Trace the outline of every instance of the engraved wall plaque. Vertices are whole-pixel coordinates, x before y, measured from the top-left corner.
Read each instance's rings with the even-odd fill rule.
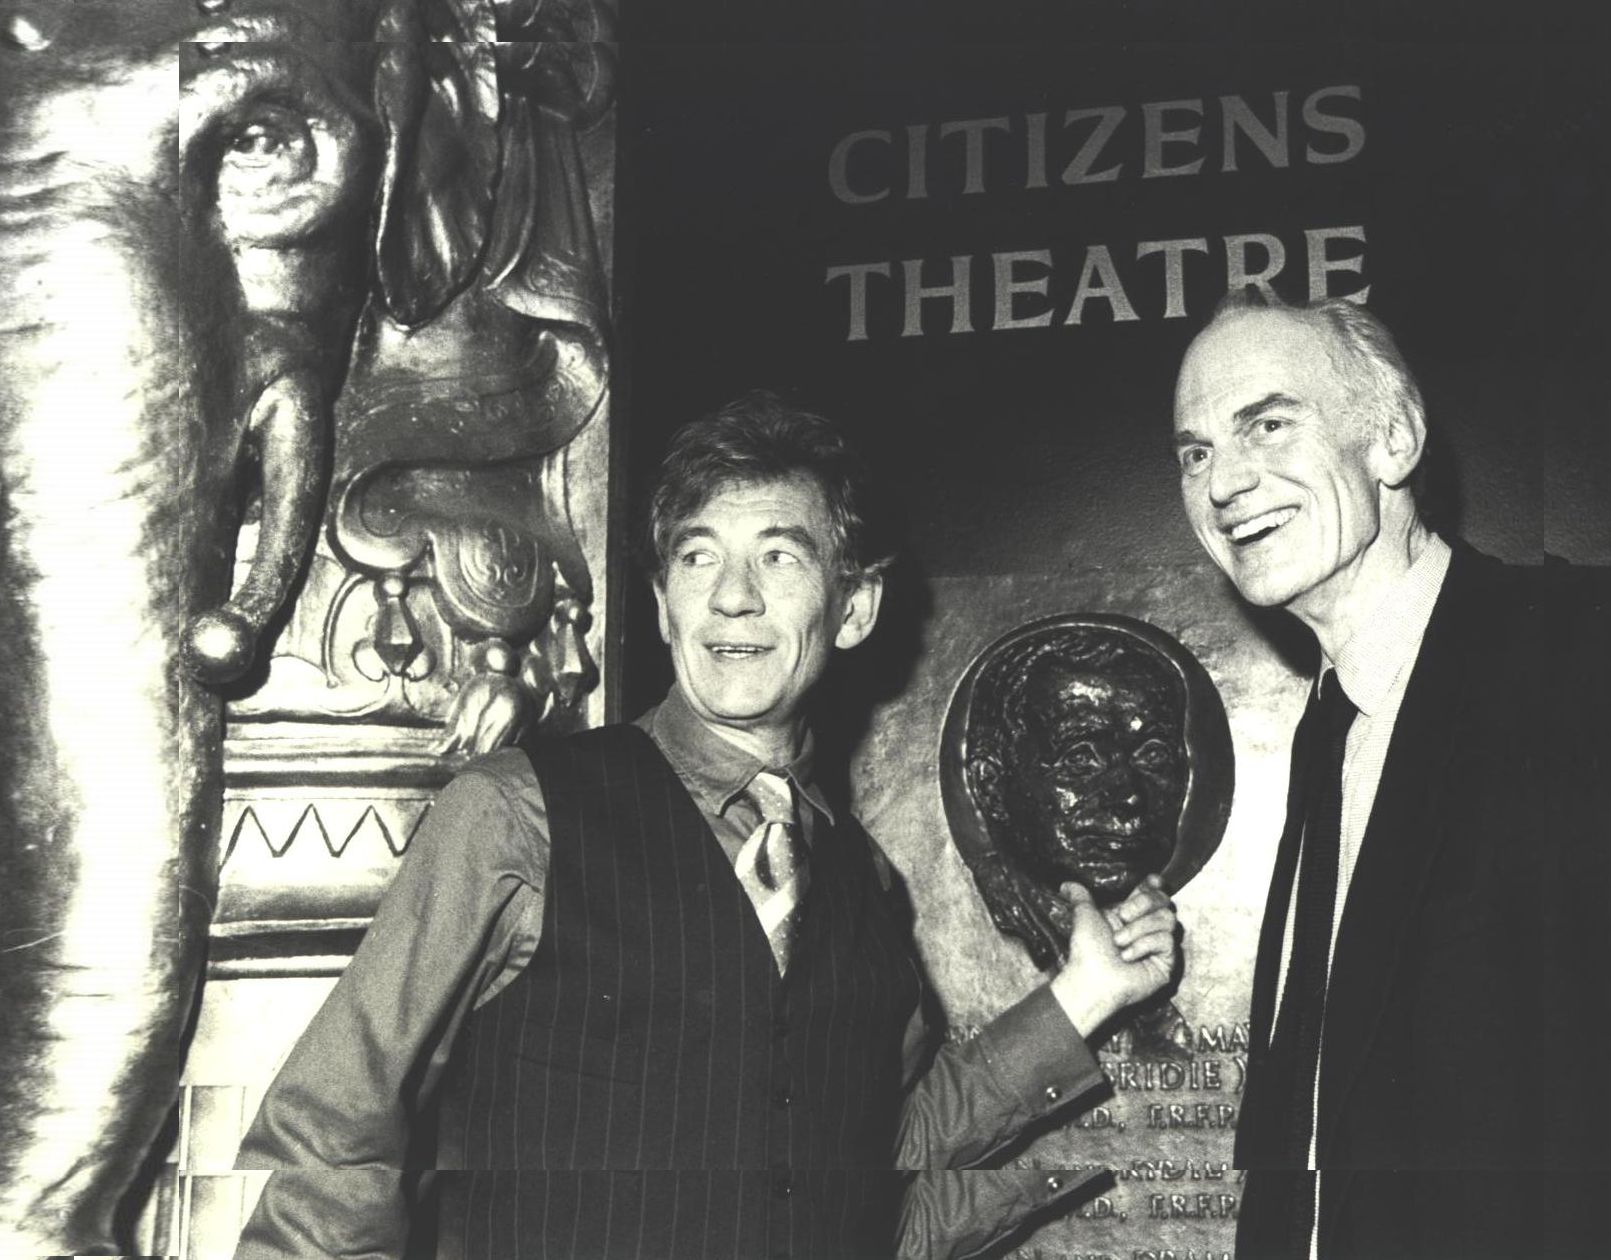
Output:
[[[952,698],[942,738],[939,778],[951,835],[999,931],[1019,939],[1037,966],[1049,970],[1066,960],[1070,915],[1057,887],[1069,879],[1085,885],[1100,906],[1117,904],[1148,874],[1160,874],[1169,893],[1177,892],[1207,863],[1223,836],[1234,787],[1234,759],[1224,709],[1211,677],[1180,642],[1147,622],[1117,614],[1067,613],[1036,620],[995,640],[968,666]],[[1165,994],[1142,1008],[1121,1026],[1129,1053],[1138,1058],[1190,1058],[1193,1040],[1188,1022]]]

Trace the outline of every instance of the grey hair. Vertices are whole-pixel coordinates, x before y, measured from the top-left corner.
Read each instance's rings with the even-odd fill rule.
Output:
[[[1363,377],[1368,392],[1373,421],[1383,429],[1392,416],[1402,416],[1423,429],[1426,424],[1426,411],[1421,389],[1387,324],[1365,306],[1347,297],[1329,297],[1302,304],[1290,304],[1258,287],[1252,285],[1228,293],[1216,307],[1208,326],[1239,313],[1263,309],[1285,311],[1328,328],[1347,363],[1355,380]],[[1411,477],[1410,487],[1418,509],[1424,512],[1425,460]]]
[[[822,417],[795,407],[769,391],[756,390],[744,395],[711,414],[687,424],[673,435],[650,498],[643,545],[645,559],[657,584],[665,581],[673,531],[726,486],[775,482],[795,476],[807,476],[820,487],[828,515],[831,546],[841,579],[851,583],[880,574],[894,559],[886,524],[872,511],[874,496],[867,467],[836,426]]]

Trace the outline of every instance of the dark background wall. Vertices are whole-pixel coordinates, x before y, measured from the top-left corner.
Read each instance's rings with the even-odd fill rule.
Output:
[[[684,9],[675,17],[627,10],[618,207],[626,503],[639,506],[669,430],[752,386],[775,388],[841,421],[872,458],[904,523],[907,546],[878,635],[840,670],[822,717],[847,756],[856,807],[911,884],[925,959],[954,1023],[985,1021],[1037,978],[1019,951],[996,937],[947,839],[933,762],[949,693],[970,659],[998,633],[1050,611],[1118,611],[1145,618],[1180,638],[1209,667],[1229,710],[1237,762],[1236,806],[1219,853],[1180,896],[1189,967],[1177,1001],[1197,1032],[1196,1077],[1172,1086],[1104,1050],[1117,1090],[1107,1114],[1042,1136],[1018,1157],[1038,1163],[1103,1162],[1122,1172],[1114,1191],[1033,1240],[1051,1253],[1228,1252],[1237,1188],[1227,1172],[1254,937],[1280,820],[1289,733],[1301,705],[1306,643],[1272,618],[1250,619],[1188,535],[1166,440],[1179,355],[1227,287],[1227,236],[1272,235],[1288,254],[1274,287],[1291,301],[1310,295],[1306,232],[1333,231],[1327,292],[1368,291],[1421,377],[1437,439],[1432,457],[1446,524],[1483,549],[1512,560],[1611,564],[1611,426],[1607,426],[1607,228],[1611,203],[1602,150],[1611,103],[1602,48],[1580,10],[1364,5],[1154,3],[1080,6],[1080,30],[1034,6]],[[622,691],[629,714],[657,700],[669,680],[644,580],[628,579]],[[953,304],[929,299],[908,336],[903,263],[920,259],[924,285],[951,280],[953,256],[971,258],[970,331],[955,332]],[[997,328],[996,255],[1044,254],[1016,265],[1015,318],[1051,312],[1049,327]],[[1119,168],[1111,180],[1065,183],[1065,171],[1101,117],[1118,120],[1086,174]],[[1244,109],[1275,133],[1286,92],[1285,142],[1236,134],[1227,160],[1224,113]],[[980,190],[969,192],[966,128],[941,135],[944,123],[998,118],[1005,127],[981,130]],[[1172,298],[1161,253],[1137,257],[1142,242],[1193,240]],[[1202,164],[1194,173],[1148,173],[1148,104],[1200,102],[1153,111],[1154,131],[1201,130],[1153,148],[1153,168]],[[926,196],[909,197],[908,128],[926,124]],[[853,145],[844,180],[864,205],[834,195],[830,156],[848,134],[888,133]],[[857,337],[844,266],[888,265],[866,278],[865,337]],[[1118,278],[1124,301],[1088,295],[1075,325],[1065,322],[1082,286]],[[1045,116],[1046,186],[1034,176],[1033,115]],[[1173,1200],[1157,1160],[1173,1158],[1192,1198]]]
[[[1225,235],[1267,233],[1282,239],[1290,256],[1275,285],[1290,300],[1307,296],[1304,229],[1360,226],[1367,240],[1332,242],[1335,257],[1362,254],[1362,273],[1333,272],[1332,293],[1366,284],[1421,376],[1442,445],[1437,468],[1462,533],[1480,546],[1514,559],[1611,560],[1604,508],[1611,440],[1604,422],[1608,192],[1602,144],[1608,106],[1599,47],[1588,43],[1098,44],[627,43],[621,213],[630,503],[641,502],[643,482],[671,428],[753,385],[782,389],[842,420],[886,473],[911,525],[911,552],[928,574],[1192,559],[1195,550],[1178,512],[1166,444],[1174,370],[1184,346],[1226,287]],[[993,253],[1050,250],[1048,295],[1018,298],[1020,316],[1050,308],[1055,326],[994,332]],[[926,301],[922,336],[903,336],[902,261],[921,258],[926,285],[947,282],[953,255],[972,258],[972,333],[952,333],[949,303]],[[1239,135],[1235,171],[1226,171],[1219,96],[1236,95],[1269,126],[1288,92],[1287,167],[1280,168]],[[1111,302],[1086,302],[1079,326],[1062,325],[1090,244],[1106,244],[1137,319],[1115,323]],[[1165,145],[1167,165],[1203,160],[1198,174],[1145,177],[1144,104],[1200,100],[1203,114],[1165,113],[1165,129],[1201,125],[1200,139]],[[1113,181],[1064,186],[1058,176],[1095,124],[1058,125],[1068,109],[1125,108],[1091,173],[1120,167]],[[663,680],[639,598],[629,626],[626,688],[629,705],[651,701]],[[1196,238],[1210,250],[1184,254],[1184,318],[1166,318],[1163,257],[1136,258],[1138,242]],[[965,137],[938,135],[945,121],[1004,117],[1010,129],[984,135],[983,192],[965,193]],[[880,202],[850,206],[833,196],[827,172],[835,143],[861,129],[893,136],[854,145],[848,180],[858,192],[891,190]],[[1349,137],[1304,126],[1301,103],[1313,92],[1344,85],[1360,95],[1323,97],[1316,108],[1363,127],[1363,148],[1342,162],[1307,161],[1348,150]],[[886,263],[891,276],[868,276],[867,340],[848,341],[850,279],[826,280],[830,267]],[[905,128],[927,122],[927,197],[906,197]],[[1048,188],[1026,188],[1027,115],[1047,114]]]

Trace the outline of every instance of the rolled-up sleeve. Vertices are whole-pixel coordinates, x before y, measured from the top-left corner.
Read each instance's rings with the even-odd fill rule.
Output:
[[[905,1193],[897,1251],[902,1260],[963,1260],[990,1247],[1040,1213],[1049,1216],[1102,1171],[1098,1169],[1056,1171],[1012,1169],[977,1170],[1032,1125],[1069,1105],[1106,1080],[1100,1065],[1047,986],[1040,987],[999,1016],[972,1040],[946,1044],[909,1090],[903,1109],[896,1166],[916,1171]],[[922,1029],[915,1028],[908,1035],[908,1064],[917,1063]]]
[[[910,1088],[903,1107],[896,1160],[897,1166],[910,1169],[971,1168],[987,1160],[1028,1125],[1069,1104],[1105,1079],[1100,1064],[1044,984],[996,1018],[975,1038],[942,1046],[929,1068]],[[908,1061],[914,1057],[913,1038],[908,1036]]]
[[[236,1260],[310,1260],[315,1257],[399,1257],[407,1241],[408,1154],[412,1121],[429,1101],[466,1014],[528,960],[540,931],[548,836],[540,792],[520,752],[505,752],[467,769],[444,788],[415,837],[350,965],[295,1046],[269,1090],[236,1156],[238,1169],[274,1170],[242,1235]]]
[[[967,1260],[1001,1243],[1007,1236],[1041,1216],[1049,1219],[1068,1207],[1078,1191],[1102,1173],[1100,1169],[1060,1170],[1028,1169],[993,1170],[928,1170],[916,1173],[906,1191],[901,1214],[898,1260]]]

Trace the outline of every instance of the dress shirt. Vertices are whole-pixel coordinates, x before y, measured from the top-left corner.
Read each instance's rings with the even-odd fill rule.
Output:
[[[1370,616],[1339,651],[1335,662],[1323,656],[1316,688],[1331,670],[1358,712],[1348,732],[1343,763],[1338,877],[1330,943],[1333,956],[1350,886],[1382,774],[1393,731],[1425,632],[1450,563],[1450,547],[1434,534],[1410,568],[1385,592]],[[1275,1008],[1279,1010],[1295,930],[1296,882],[1286,918]],[[1316,1180],[1317,1207],[1310,1245],[1311,1258],[1317,1256],[1319,1175]],[[1312,1123],[1308,1167],[1316,1168],[1317,1124]],[[1312,1121],[1318,1114],[1319,1074],[1317,1070],[1312,1103]]]
[[[472,762],[444,788],[418,831],[356,955],[282,1068],[241,1146],[238,1169],[277,1169],[243,1235],[237,1260],[325,1256],[400,1257],[406,1244],[408,1185],[394,1170],[422,1164],[410,1151],[410,1122],[426,1111],[466,1015],[502,990],[528,964],[541,939],[549,831],[543,792],[524,752],[508,748]],[[905,1196],[900,1255],[962,1258],[985,1248],[1030,1215],[1078,1189],[1095,1171],[1004,1170],[944,1174],[927,1170],[968,1168],[990,1159],[1026,1125],[1077,1098],[1103,1079],[1100,1066],[1044,984],[997,1018],[977,1038],[932,1050],[933,1038],[919,1010],[904,1038],[906,1094],[892,1167],[917,1170]],[[798,791],[803,834],[810,845],[819,815],[832,826],[833,810],[814,781],[811,738],[785,767],[768,767],[697,718],[676,688],[639,720],[690,794],[730,861],[735,859],[755,821],[740,795],[759,769],[786,773]],[[890,867],[875,847],[875,864],[889,889]]]

